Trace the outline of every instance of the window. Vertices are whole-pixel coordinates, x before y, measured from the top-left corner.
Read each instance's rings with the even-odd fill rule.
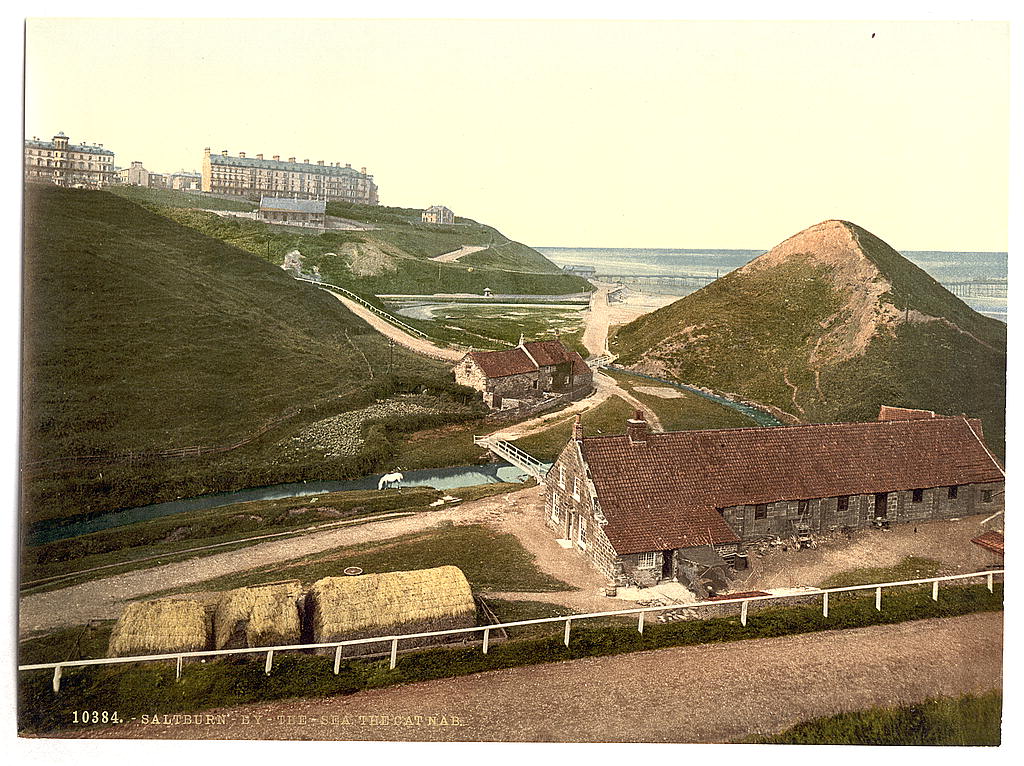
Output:
[[[837,512],[847,512],[849,509],[849,496],[838,496],[837,499]]]
[[[912,503],[921,503],[923,500],[923,489],[914,489],[912,492]]]
[[[558,496],[557,492],[552,492],[550,514],[552,521],[558,523],[560,520],[558,505]]]
[[[578,543],[581,548],[585,548],[587,541],[586,534],[587,536],[587,520],[583,516],[579,517]]]
[[[758,504],[754,506],[754,519],[765,519],[767,516],[768,504]]]
[[[958,495],[958,485],[948,486],[947,496],[948,494],[948,499],[957,499]]]
[[[638,554],[638,568],[649,569],[654,569],[657,565],[657,554],[653,552],[648,552]]]
[[[573,498],[576,500],[580,500],[579,481],[578,477],[573,477]]]
[[[993,493],[992,489],[981,489],[981,502],[985,503],[989,503],[992,501]]]
[[[565,474],[564,465],[559,465],[559,479],[558,483],[560,487],[565,488]]]

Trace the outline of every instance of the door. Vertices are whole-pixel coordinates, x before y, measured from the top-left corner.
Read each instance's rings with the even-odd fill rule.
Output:
[[[661,580],[669,580],[674,579],[674,551],[672,550],[663,551]]]
[[[888,493],[875,493],[874,518],[881,519],[885,519],[887,516]]]

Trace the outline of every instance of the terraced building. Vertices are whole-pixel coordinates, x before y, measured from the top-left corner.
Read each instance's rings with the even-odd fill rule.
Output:
[[[208,146],[203,153],[201,191],[247,197],[256,200],[263,196],[334,200],[373,205],[378,204],[378,188],[365,167],[357,171],[349,164],[335,163],[325,164],[322,159],[312,164],[308,158],[299,163],[294,156],[283,162],[278,154],[267,160],[261,153],[249,158],[243,151],[237,156],[230,156],[226,150],[214,155]]]

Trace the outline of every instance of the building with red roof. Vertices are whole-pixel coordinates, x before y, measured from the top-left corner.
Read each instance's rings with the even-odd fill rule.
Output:
[[[593,373],[580,354],[567,348],[558,340],[526,342],[521,338],[517,347],[498,351],[472,351],[466,354],[453,369],[456,382],[480,390],[486,403],[494,410],[518,406],[558,395],[567,395],[571,398],[581,398],[593,392]]]
[[[889,409],[879,421],[654,433],[638,411],[627,423],[626,435],[583,437],[579,426],[545,478],[545,514],[549,528],[618,584],[652,584],[662,580],[691,581],[697,568],[711,568],[715,554],[723,565],[732,561],[754,540],[999,512],[1003,506],[1004,470],[984,442],[980,421],[962,416],[928,416]]]

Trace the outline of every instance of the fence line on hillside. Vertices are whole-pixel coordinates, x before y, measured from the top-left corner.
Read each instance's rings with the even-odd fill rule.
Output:
[[[325,282],[299,277],[295,280],[315,285],[324,289],[335,290],[347,297],[378,316],[408,333],[433,341],[431,337],[422,331],[411,326],[389,313],[375,306],[357,294],[345,288]]]
[[[64,668],[69,668],[145,662],[172,661],[176,662],[176,679],[180,678],[184,660],[189,659],[250,654],[266,654],[264,670],[268,676],[271,672],[275,653],[289,651],[310,651],[334,649],[334,674],[339,674],[344,647],[364,646],[374,644],[390,645],[390,668],[395,670],[400,641],[447,636],[481,634],[482,653],[488,654],[491,631],[503,631],[513,627],[564,622],[563,644],[569,647],[572,623],[590,619],[637,615],[637,631],[643,634],[647,614],[683,609],[693,610],[739,604],[741,625],[746,626],[750,603],[821,597],[823,617],[829,618],[830,595],[837,593],[875,590],[875,609],[881,612],[883,588],[932,584],[931,599],[939,601],[939,583],[984,577],[989,591],[993,593],[995,576],[1005,574],[1002,568],[985,571],[901,581],[822,589],[818,588],[787,594],[748,595],[731,598],[727,597],[712,600],[553,617],[427,632],[381,636],[333,642],[248,648],[165,653],[161,654],[18,665],[18,671],[53,670],[53,691],[59,692]]]

